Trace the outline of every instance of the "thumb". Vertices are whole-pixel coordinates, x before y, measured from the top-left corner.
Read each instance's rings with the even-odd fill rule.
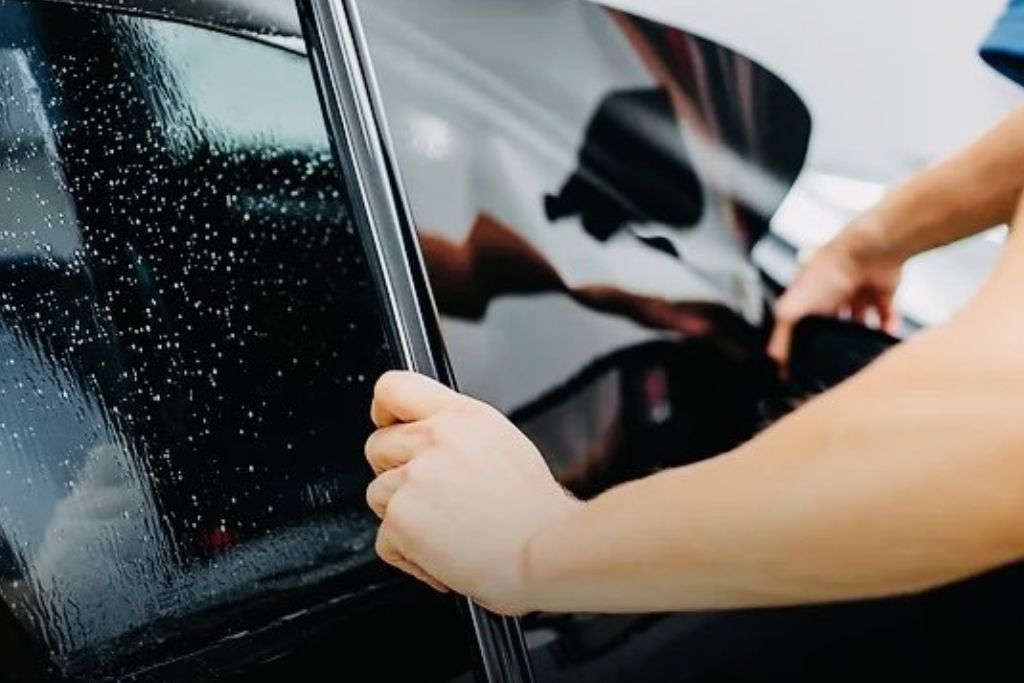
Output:
[[[461,395],[445,386],[422,375],[410,372],[388,372],[376,383],[371,411],[372,422],[380,429],[401,423],[422,421],[457,404],[462,400]]]

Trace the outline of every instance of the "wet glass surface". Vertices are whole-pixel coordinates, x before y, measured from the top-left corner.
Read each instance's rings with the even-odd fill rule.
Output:
[[[337,595],[362,587],[373,570],[374,523],[363,507],[369,473],[360,455],[369,427],[367,412],[373,378],[392,363],[368,266],[348,214],[343,178],[333,162],[308,62],[303,57],[212,31],[70,7],[0,0],[0,596],[22,629],[66,673],[87,678],[173,658],[195,645],[181,642],[184,635],[205,645],[281,618],[289,596],[330,585]]]

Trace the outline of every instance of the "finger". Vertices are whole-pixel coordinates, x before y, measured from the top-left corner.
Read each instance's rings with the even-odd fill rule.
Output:
[[[399,549],[389,525],[385,522],[379,528],[375,544],[375,551],[381,560],[390,565],[395,566],[399,563],[405,561],[405,558]]]
[[[376,384],[371,414],[374,424],[380,428],[388,427],[398,423],[422,420],[459,403],[461,396],[447,387],[422,375],[409,372],[388,372]]]
[[[768,348],[768,355],[784,370],[788,365],[793,325],[789,319],[779,319],[776,323]]]
[[[873,309],[866,301],[859,299],[850,306],[850,319],[855,322],[863,325],[867,325],[868,312]]]
[[[381,526],[376,539],[375,549],[381,560],[390,565],[426,584],[439,592],[446,593],[451,591],[448,587],[432,577],[423,569],[406,558],[401,551],[389,526],[385,523]]]
[[[403,467],[386,471],[376,478],[368,487],[366,493],[367,504],[380,519],[385,519],[388,506],[394,495],[401,487],[405,483],[406,473]]]
[[[902,323],[901,317],[890,300],[879,301],[877,308],[879,315],[881,328],[891,334],[897,334]]]
[[[450,589],[445,585],[428,574],[420,567],[408,561],[401,561],[392,565],[440,593],[449,593]]]
[[[376,474],[380,474],[388,470],[403,466],[432,444],[426,430],[418,424],[403,424],[381,429],[370,436],[365,447],[365,453],[368,461]]]

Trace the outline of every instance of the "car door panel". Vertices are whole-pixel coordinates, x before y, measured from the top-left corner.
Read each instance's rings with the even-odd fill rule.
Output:
[[[795,94],[779,80],[743,56],[679,30],[572,0],[485,3],[468,0],[378,0],[362,5],[385,104],[459,379],[466,388],[504,409],[536,442],[563,483],[586,498],[635,477],[721,453],[871,362],[898,340],[844,322],[811,320],[796,331],[792,382],[783,385],[763,352],[768,321],[759,315],[766,299],[747,269],[747,252],[800,170],[809,134],[809,118]],[[853,681],[874,678],[1005,678],[1019,667],[1015,635],[1021,628],[1020,565],[915,597],[803,608],[662,615],[532,615],[523,622],[538,681]],[[669,177],[689,201],[668,202],[653,177]],[[673,120],[658,87],[668,92]]]

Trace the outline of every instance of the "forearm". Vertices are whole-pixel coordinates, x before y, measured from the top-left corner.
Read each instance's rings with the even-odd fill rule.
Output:
[[[691,467],[672,471],[611,491],[533,540],[526,559],[532,606],[543,611],[657,611],[781,605],[863,598],[919,591],[993,568],[1024,556],[1024,433],[1019,416],[1024,397],[1024,373],[986,349],[965,347],[963,331],[953,327],[921,337],[897,350],[864,373],[731,454]],[[985,358],[985,363],[964,364],[963,358]]]
[[[983,138],[961,152],[916,176],[895,189],[878,205],[855,224],[853,234],[878,255],[898,262],[1010,221],[1024,183],[1024,107],[1014,112]]]

